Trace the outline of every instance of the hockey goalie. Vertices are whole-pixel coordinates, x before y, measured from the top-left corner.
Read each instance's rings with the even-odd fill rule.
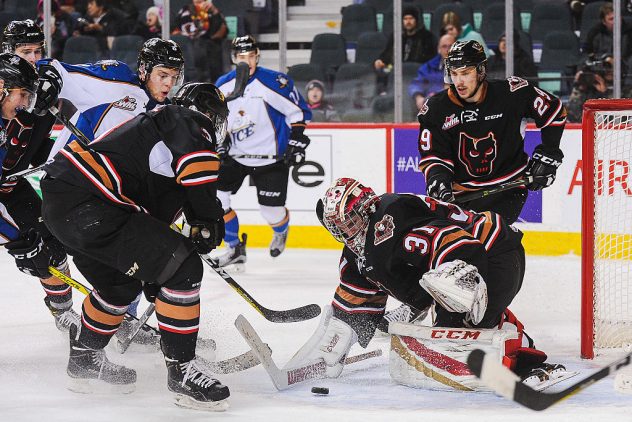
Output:
[[[525,267],[525,258],[521,232],[505,223],[500,216],[492,212],[476,213],[427,197],[402,194],[385,194],[377,196],[372,189],[351,178],[341,178],[334,182],[317,204],[317,213],[320,221],[336,240],[344,243],[340,264],[340,281],[330,308],[325,310],[318,329],[286,366],[292,367],[321,358],[326,362],[328,377],[337,377],[342,372],[346,355],[355,342],[366,348],[384,314],[388,297],[393,297],[409,307],[419,321],[432,309],[432,326],[425,326],[407,321],[390,323],[391,343],[390,372],[395,381],[411,386],[436,389],[479,390],[485,389],[467,367],[466,358],[470,351],[479,348],[497,353],[498,359],[534,388],[543,388],[565,378],[568,374],[562,365],[545,363],[546,354],[535,348],[520,322],[507,308],[521,288]]]

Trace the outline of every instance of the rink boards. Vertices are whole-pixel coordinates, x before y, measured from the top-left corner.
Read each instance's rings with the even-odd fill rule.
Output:
[[[306,162],[290,171],[287,206],[291,214],[291,228],[288,247],[315,248],[340,248],[337,244],[319,224],[314,211],[315,203],[332,181],[339,177],[353,177],[372,187],[379,194],[387,191],[401,193],[422,193],[424,189],[423,174],[418,170],[419,157],[417,143],[418,126],[413,124],[310,124],[306,132],[312,142],[308,149]],[[529,198],[516,225],[525,232],[524,244],[528,253],[541,255],[580,254],[581,192],[581,125],[568,124],[560,144],[565,156],[554,185],[540,192],[530,192]],[[255,189],[247,178],[238,194],[233,197],[231,206],[238,211],[243,230],[249,234],[249,246],[267,246],[271,238],[271,231],[259,213]],[[615,170],[613,180],[604,180],[605,184],[613,187],[615,194],[621,194],[629,173],[627,161],[620,170]],[[530,154],[534,147],[541,142],[539,131],[529,124],[525,137],[525,150]],[[620,157],[612,157],[613,160],[621,161]],[[632,200],[625,191],[626,200]],[[603,194],[608,195],[610,190],[606,189]]]

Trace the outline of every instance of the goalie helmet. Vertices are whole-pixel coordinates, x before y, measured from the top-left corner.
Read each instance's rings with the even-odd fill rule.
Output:
[[[332,235],[338,241],[343,243],[359,256],[363,255],[366,236],[370,215],[375,212],[379,204],[379,198],[372,189],[351,178],[340,178],[326,191],[324,196],[317,203],[317,215],[321,223]]]
[[[29,95],[29,101],[25,109],[31,112],[35,103],[37,87],[38,87],[38,75],[34,67],[26,60],[14,54],[8,53],[2,53],[0,56],[0,78],[3,82],[2,94],[1,99],[3,100],[8,95],[10,90],[15,89],[25,89]]]
[[[169,40],[165,40],[158,38],[151,38],[144,43],[139,53],[137,65],[139,78],[142,82],[146,82],[154,67],[165,67],[175,69],[179,71],[179,75],[175,85],[181,85],[184,77],[184,58],[181,49],[176,42]]]
[[[456,41],[451,47],[445,60],[444,75],[444,83],[453,84],[449,71],[461,69],[468,67],[475,67],[478,75],[479,84],[485,79],[487,74],[487,58],[485,54],[483,46],[478,42],[474,40]]]
[[[233,63],[237,63],[237,56],[241,54],[252,52],[256,52],[257,64],[259,60],[260,52],[257,42],[254,37],[250,35],[245,36],[237,37],[233,39],[231,46]]]
[[[21,45],[28,44],[39,44],[42,49],[42,57],[46,56],[45,45],[45,36],[40,27],[31,19],[21,20],[22,21],[17,20],[11,21],[5,28],[3,32],[2,43],[2,53],[15,53],[15,49]]]
[[[223,93],[212,83],[187,83],[179,89],[172,99],[172,103],[201,113],[211,121],[213,125],[215,140],[218,144],[224,141],[226,134],[227,126],[228,110]]]

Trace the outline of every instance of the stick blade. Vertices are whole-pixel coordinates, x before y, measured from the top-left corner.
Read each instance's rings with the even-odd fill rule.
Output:
[[[321,309],[319,305],[315,304],[312,304],[288,310],[278,311],[262,309],[265,318],[272,322],[279,323],[288,323],[306,321],[315,318],[321,314]]]
[[[248,64],[244,62],[241,62],[236,65],[235,73],[236,71],[235,80],[235,85],[232,93],[226,98],[226,103],[242,96],[248,82],[250,70]]]

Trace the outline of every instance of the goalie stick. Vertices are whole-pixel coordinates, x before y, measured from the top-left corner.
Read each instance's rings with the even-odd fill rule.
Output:
[[[239,315],[235,321],[235,325],[237,329],[257,356],[262,365],[270,377],[277,390],[281,391],[289,388],[296,384],[312,379],[320,379],[325,377],[326,365],[322,359],[319,359],[302,366],[294,368],[278,368],[272,358],[270,348],[261,339],[252,326],[243,315]],[[381,348],[376,350],[349,357],[345,359],[345,364],[351,364],[382,355]]]
[[[277,323],[288,323],[308,320],[314,318],[320,314],[321,310],[320,306],[316,304],[307,305],[292,309],[279,311],[266,308],[261,305],[232,278],[229,274],[207,255],[200,255],[203,261],[207,264],[219,275],[243,298],[258,312],[269,321]]]
[[[562,391],[551,393],[537,391],[522,383],[519,377],[499,362],[498,358],[487,354],[483,350],[478,349],[471,352],[467,360],[470,370],[485,384],[504,397],[514,401],[530,409],[540,411],[548,408],[555,404],[576,394],[600,380],[628,365],[632,362],[632,352],[627,354],[585,378],[574,383]]]
[[[248,64],[244,62],[239,62],[241,63],[237,63],[235,71],[236,72],[235,79],[235,83],[234,88],[232,93],[225,98],[225,101],[228,102],[232,101],[242,96],[248,82],[250,70]]]

